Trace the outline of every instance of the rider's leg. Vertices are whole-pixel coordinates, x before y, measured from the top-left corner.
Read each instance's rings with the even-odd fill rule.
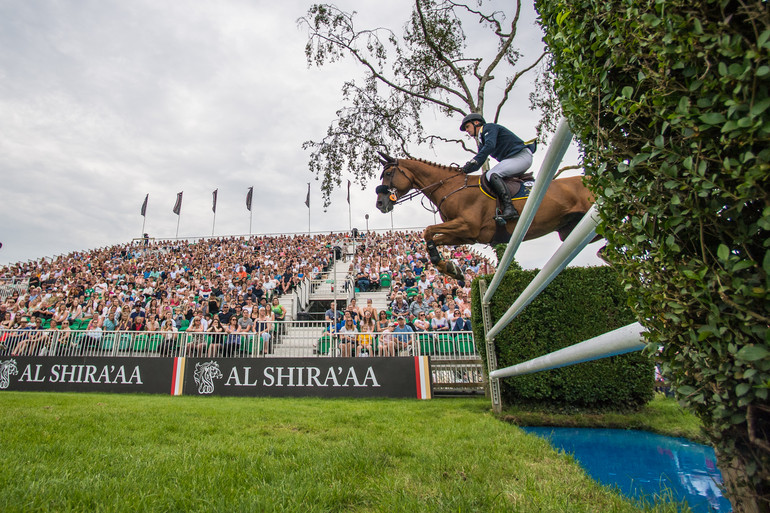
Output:
[[[487,172],[487,178],[493,190],[502,204],[502,211],[500,216],[496,216],[495,219],[498,224],[504,224],[508,221],[517,219],[519,215],[512,203],[510,195],[504,182],[503,178],[518,175],[523,173],[531,166],[533,158],[530,150],[524,149],[512,157],[501,161]]]

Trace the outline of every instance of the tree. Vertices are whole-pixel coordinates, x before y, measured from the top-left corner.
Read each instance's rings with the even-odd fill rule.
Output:
[[[770,261],[770,17],[766,1],[707,0],[694,3],[688,0],[542,0],[538,2],[557,77],[555,86],[572,129],[580,140],[588,184],[595,193],[602,221],[599,231],[609,240],[605,254],[622,273],[639,321],[648,328],[648,353],[657,353],[681,401],[700,417],[716,451],[728,495],[736,512],[770,512]]]
[[[340,109],[321,140],[304,142],[303,148],[312,150],[309,165],[316,177],[322,177],[323,205],[328,206],[333,188],[341,186],[343,170],[352,173],[356,182],[364,184],[380,166],[375,149],[411,156],[410,148],[416,145],[456,144],[470,152],[476,152],[466,140],[434,134],[423,120],[429,110],[450,119],[453,127],[462,116],[472,112],[486,114],[486,119],[497,122],[515,86],[522,77],[541,71],[547,71],[545,50],[525,59],[516,45],[517,27],[521,13],[521,0],[516,1],[514,12],[482,11],[482,0],[468,4],[452,0],[415,0],[413,9],[400,37],[388,28],[360,29],[354,25],[355,12],[348,13],[328,4],[314,4],[297,23],[308,30],[306,53],[308,64],[319,66],[350,57],[362,67],[365,77],[359,82],[352,80],[345,82],[342,92],[344,106]],[[537,132],[553,129],[555,100],[550,88],[544,88],[541,93],[531,98],[531,104],[545,112]],[[488,55],[467,56],[466,28],[471,21],[478,23],[485,32],[473,40],[482,42]],[[492,83],[501,91],[496,98],[489,90]]]

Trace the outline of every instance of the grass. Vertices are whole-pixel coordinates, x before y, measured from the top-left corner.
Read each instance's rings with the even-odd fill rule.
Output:
[[[3,392],[0,397],[3,414],[0,424],[3,463],[0,467],[0,512],[64,511],[166,511],[397,512],[510,512],[578,512],[677,511],[673,503],[642,507],[591,480],[570,457],[556,452],[544,441],[494,417],[485,399],[399,400],[346,400],[195,397],[89,394]]]
[[[575,412],[567,414],[540,410],[524,407],[512,407],[505,410],[501,416],[503,420],[521,426],[545,426],[635,429],[649,431],[670,436],[681,437],[703,444],[709,444],[702,430],[702,423],[696,416],[682,408],[675,399],[666,397],[657,393],[653,400],[639,411],[624,413],[593,413]]]

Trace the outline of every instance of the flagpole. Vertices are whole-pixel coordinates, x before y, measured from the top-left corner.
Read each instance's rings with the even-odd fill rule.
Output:
[[[351,184],[350,180],[348,180],[347,191],[347,200],[349,207],[349,231],[352,231],[352,215],[351,211],[350,190]]]
[[[246,205],[247,209],[250,213],[249,218],[249,234],[251,238],[252,232],[252,221],[253,215],[252,206],[253,190],[253,186],[248,188],[248,191],[246,199]]]
[[[310,200],[310,181],[306,184],[308,185],[308,189],[305,203],[308,209],[308,235],[310,235],[311,229],[311,221]]]
[[[148,192],[141,207],[140,214],[142,215],[143,219],[142,229],[141,232],[140,237],[144,237],[146,220],[146,209],[149,196]]]
[[[177,227],[176,232],[175,238],[178,238],[178,234],[181,217],[181,209],[182,205],[183,191],[177,194],[177,199],[173,211],[178,217]]]
[[[212,232],[212,236],[213,238],[215,232],[216,210],[217,203],[218,189],[215,189],[212,194],[212,209],[213,215]]]

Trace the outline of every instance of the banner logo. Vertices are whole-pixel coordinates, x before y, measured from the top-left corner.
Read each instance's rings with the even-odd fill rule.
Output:
[[[198,394],[210,394],[214,392],[214,379],[219,379],[223,378],[223,375],[219,368],[218,362],[213,361],[202,363],[195,363],[194,380],[198,388]]]
[[[16,360],[13,359],[0,362],[0,389],[5,389],[9,387],[10,381],[10,375],[18,375],[18,370]]]

